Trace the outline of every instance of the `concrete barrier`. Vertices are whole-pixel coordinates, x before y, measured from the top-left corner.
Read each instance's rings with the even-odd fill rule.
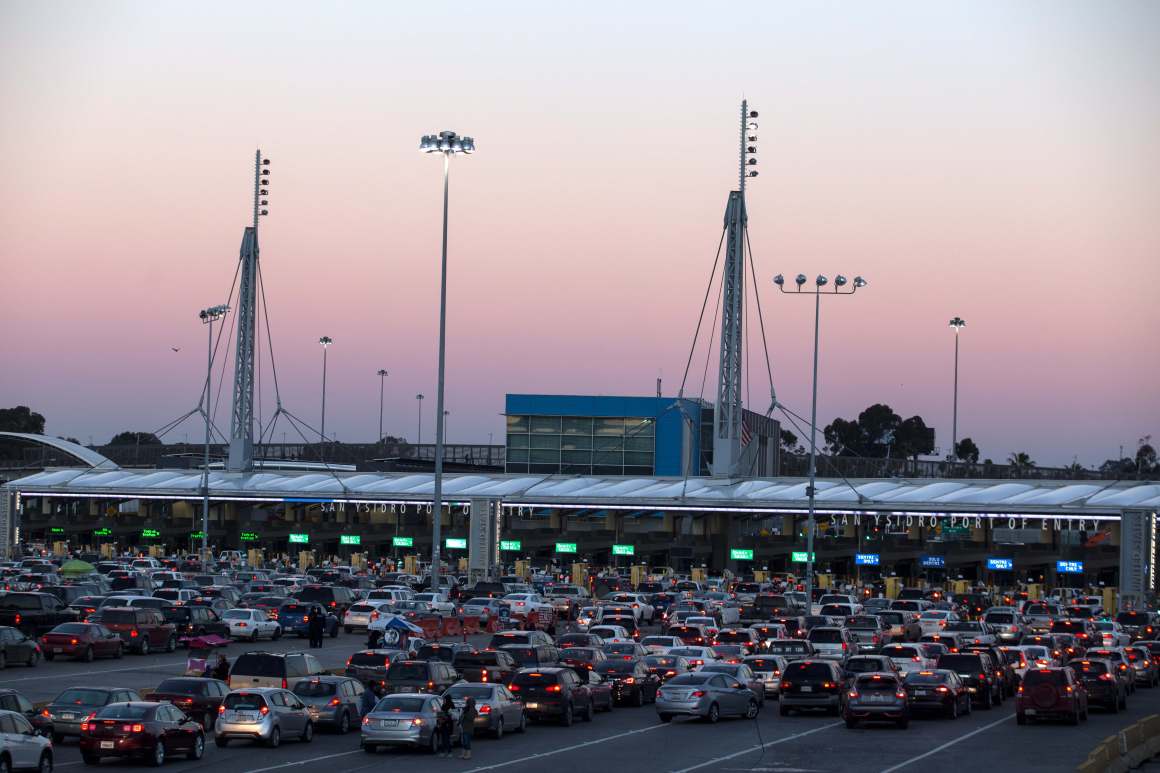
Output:
[[[1151,715],[1126,727],[1114,736],[1107,737],[1089,753],[1087,760],[1076,768],[1077,773],[1125,773],[1130,770],[1135,770],[1160,753],[1160,715]]]

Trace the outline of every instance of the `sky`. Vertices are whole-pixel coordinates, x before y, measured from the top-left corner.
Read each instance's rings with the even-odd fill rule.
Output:
[[[504,393],[652,394],[659,376],[668,395],[679,389],[737,168],[737,110],[742,96],[759,112],[758,171],[746,195],[754,260],[777,399],[804,416],[809,411],[813,322],[809,301],[778,294],[770,279],[778,273],[863,275],[870,284],[853,297],[825,300],[821,314],[818,425],[881,401],[934,426],[942,453],[950,450],[954,337],[946,322],[961,315],[958,430],[997,461],[1024,450],[1040,465],[1096,464],[1160,430],[1160,6],[1148,1],[762,2],[728,15],[701,3],[498,4],[73,2],[0,0],[0,265],[3,269],[1,407],[25,403],[46,416],[48,432],[100,443],[124,429],[152,431],[196,406],[205,370],[205,333],[196,312],[227,300],[249,211],[254,148],[273,159],[261,259],[282,404],[313,427],[319,424],[323,334],[335,340],[328,353],[327,432],[344,441],[372,441],[377,433],[380,367],[386,369],[384,432],[417,440],[421,400],[424,442],[433,440],[442,183],[440,161],[417,151],[420,136],[448,129],[476,137],[478,153],[453,160],[451,173],[446,404],[449,442],[502,442]],[[750,337],[749,404],[761,413],[770,401],[757,332]],[[684,394],[714,398],[715,351],[705,389],[702,338]],[[267,420],[275,402],[265,346],[261,404]],[[197,441],[202,430],[191,420],[165,438]],[[216,416],[228,427],[228,379]]]

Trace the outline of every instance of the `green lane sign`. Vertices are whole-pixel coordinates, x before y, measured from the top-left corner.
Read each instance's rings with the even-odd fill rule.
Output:
[[[240,540],[243,542],[255,542],[259,541],[259,535],[254,532],[243,531],[240,535]]]
[[[623,545],[613,544],[611,552],[613,556],[631,556],[635,555],[635,547],[632,545]]]
[[[356,546],[361,545],[361,535],[340,535],[340,545],[349,545]]]
[[[522,551],[522,542],[519,540],[500,540],[500,551]]]
[[[461,549],[459,550],[467,549],[467,542],[466,538],[447,538],[445,541],[445,545],[447,549]]]
[[[50,527],[50,533],[56,535],[60,535],[65,533],[65,529],[62,527]]]
[[[309,544],[309,534],[299,533],[291,533],[289,536],[289,543],[294,544]]]
[[[143,529],[141,533],[142,537],[147,539],[154,538],[159,538],[161,535],[159,530],[153,529]]]
[[[112,531],[108,528],[101,528],[93,531],[94,536],[112,536]]]
[[[391,544],[395,547],[413,547],[413,538],[409,537],[394,537]]]
[[[190,538],[196,540],[202,540],[205,536],[205,532],[201,531],[190,532]]]
[[[754,551],[751,549],[730,549],[730,560],[741,560],[750,561],[754,560]]]
[[[575,554],[578,552],[576,543],[567,543],[559,542],[555,544],[555,552],[563,554]]]
[[[809,563],[810,558],[806,551],[793,551],[791,554],[791,562],[798,563]],[[813,555],[813,559],[816,563],[816,552]]]

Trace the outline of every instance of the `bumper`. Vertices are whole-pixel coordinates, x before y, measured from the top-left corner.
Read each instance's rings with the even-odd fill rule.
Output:
[[[840,696],[836,694],[830,694],[804,695],[799,693],[789,694],[783,693],[780,697],[781,705],[787,708],[816,708],[837,709],[841,706]]]
[[[344,707],[340,707],[336,708],[327,706],[325,709],[317,709],[312,707],[308,707],[308,712],[311,722],[317,725],[337,725]],[[357,722],[357,713],[354,718]]]
[[[84,718],[79,718],[75,720],[71,720],[61,719],[58,714],[51,721],[52,728],[54,734],[66,736],[81,736],[81,731],[80,726]]]
[[[42,645],[42,652],[55,657],[60,657],[71,658],[80,657],[85,650],[85,646],[77,645]]]
[[[538,699],[533,699],[524,704],[527,715],[531,718],[550,717],[558,717],[564,714],[567,703],[564,701],[546,701]]]
[[[372,745],[426,746],[430,741],[430,731],[425,732],[423,727],[411,727],[390,729],[378,728],[372,728],[364,726],[361,733],[360,745],[364,747]]]
[[[908,717],[908,706],[903,703],[896,703],[888,705],[861,705],[857,703],[847,704],[846,711],[846,716],[860,720],[873,721],[877,720],[886,721],[892,721]]]
[[[254,738],[264,740],[269,738],[274,726],[272,722],[266,721],[255,723],[246,723],[232,721],[228,722],[218,719],[215,725],[214,732],[216,738]]]
[[[79,744],[82,754],[100,756],[127,756],[144,755],[154,750],[155,742],[152,738],[130,737],[102,738],[87,736],[81,736]]]
[[[1119,694],[1117,689],[1111,688],[1095,689],[1090,686],[1087,688],[1089,703],[1097,703],[1102,705],[1111,706],[1117,703],[1119,699]]]
[[[1017,708],[1017,713],[1021,713],[1030,718],[1038,719],[1055,720],[1070,719],[1074,714],[1074,709],[1071,707],[1061,709],[1053,707],[1052,709],[1029,708],[1021,710]]]
[[[656,702],[656,709],[658,714],[682,715],[691,716],[705,716],[708,712],[708,705],[702,705],[702,699],[696,699],[688,701],[673,701],[661,699]]]
[[[954,702],[953,698],[944,697],[924,696],[910,698],[908,702],[909,710],[913,712],[930,712],[946,711],[950,709]]]

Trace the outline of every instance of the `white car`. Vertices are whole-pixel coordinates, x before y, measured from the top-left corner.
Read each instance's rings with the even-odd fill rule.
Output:
[[[632,606],[638,625],[653,622],[655,615],[655,610],[652,604],[648,602],[644,594],[622,592],[613,594],[607,599],[619,606]]]
[[[537,593],[509,593],[501,599],[509,604],[513,616],[523,617],[533,611],[539,614],[550,614],[554,608]]]
[[[270,620],[264,610],[235,608],[226,610],[222,616],[222,620],[229,625],[231,639],[255,641],[260,638],[267,637],[274,641],[282,636],[282,626],[275,620]]]
[[[632,643],[634,640],[624,627],[617,625],[594,625],[589,627],[587,633],[601,637],[605,643]]]
[[[164,599],[172,604],[176,606],[180,606],[200,596],[198,591],[191,589],[162,588],[153,592],[153,597]]]
[[[656,654],[660,655],[667,654],[671,649],[685,646],[681,639],[674,636],[660,635],[646,636],[640,641],[641,645],[651,654]]]
[[[358,629],[369,630],[370,625],[384,614],[391,612],[393,602],[380,599],[360,602],[352,605],[346,610],[342,623],[345,633],[351,633]]]
[[[694,646],[682,646],[670,650],[668,654],[671,656],[681,656],[686,658],[692,667],[699,668],[704,665],[710,663],[718,662],[720,659],[714,651],[710,647]]]
[[[960,620],[959,616],[953,612],[945,610],[927,610],[921,613],[918,620],[922,634],[929,634],[938,633],[950,623],[957,622]]]
[[[383,588],[372,590],[367,594],[366,601],[401,601],[414,599],[415,595],[414,591],[409,588],[389,586]]]
[[[700,626],[705,632],[710,639],[714,639],[721,629],[714,617],[700,616],[691,616],[686,618],[683,624]]]
[[[576,616],[575,624],[578,630],[582,632],[588,631],[589,627],[598,623],[600,612],[599,607],[593,606],[581,607]]]
[[[456,610],[456,605],[450,601],[446,593],[423,592],[415,594],[414,600],[427,603],[429,604],[432,610],[442,615],[454,615]]]
[[[36,734],[31,724],[22,713],[11,711],[0,711],[0,760],[8,759],[8,764],[3,770],[29,770],[52,771],[54,766],[54,751],[52,741],[48,738]]]
[[[1113,621],[1096,621],[1095,625],[1102,642],[1102,647],[1125,647],[1131,644],[1131,636],[1125,631],[1120,623]]]
[[[888,644],[881,648],[881,654],[890,658],[902,673],[914,672],[935,669],[938,661],[927,656],[925,648],[914,643],[907,644]]]

